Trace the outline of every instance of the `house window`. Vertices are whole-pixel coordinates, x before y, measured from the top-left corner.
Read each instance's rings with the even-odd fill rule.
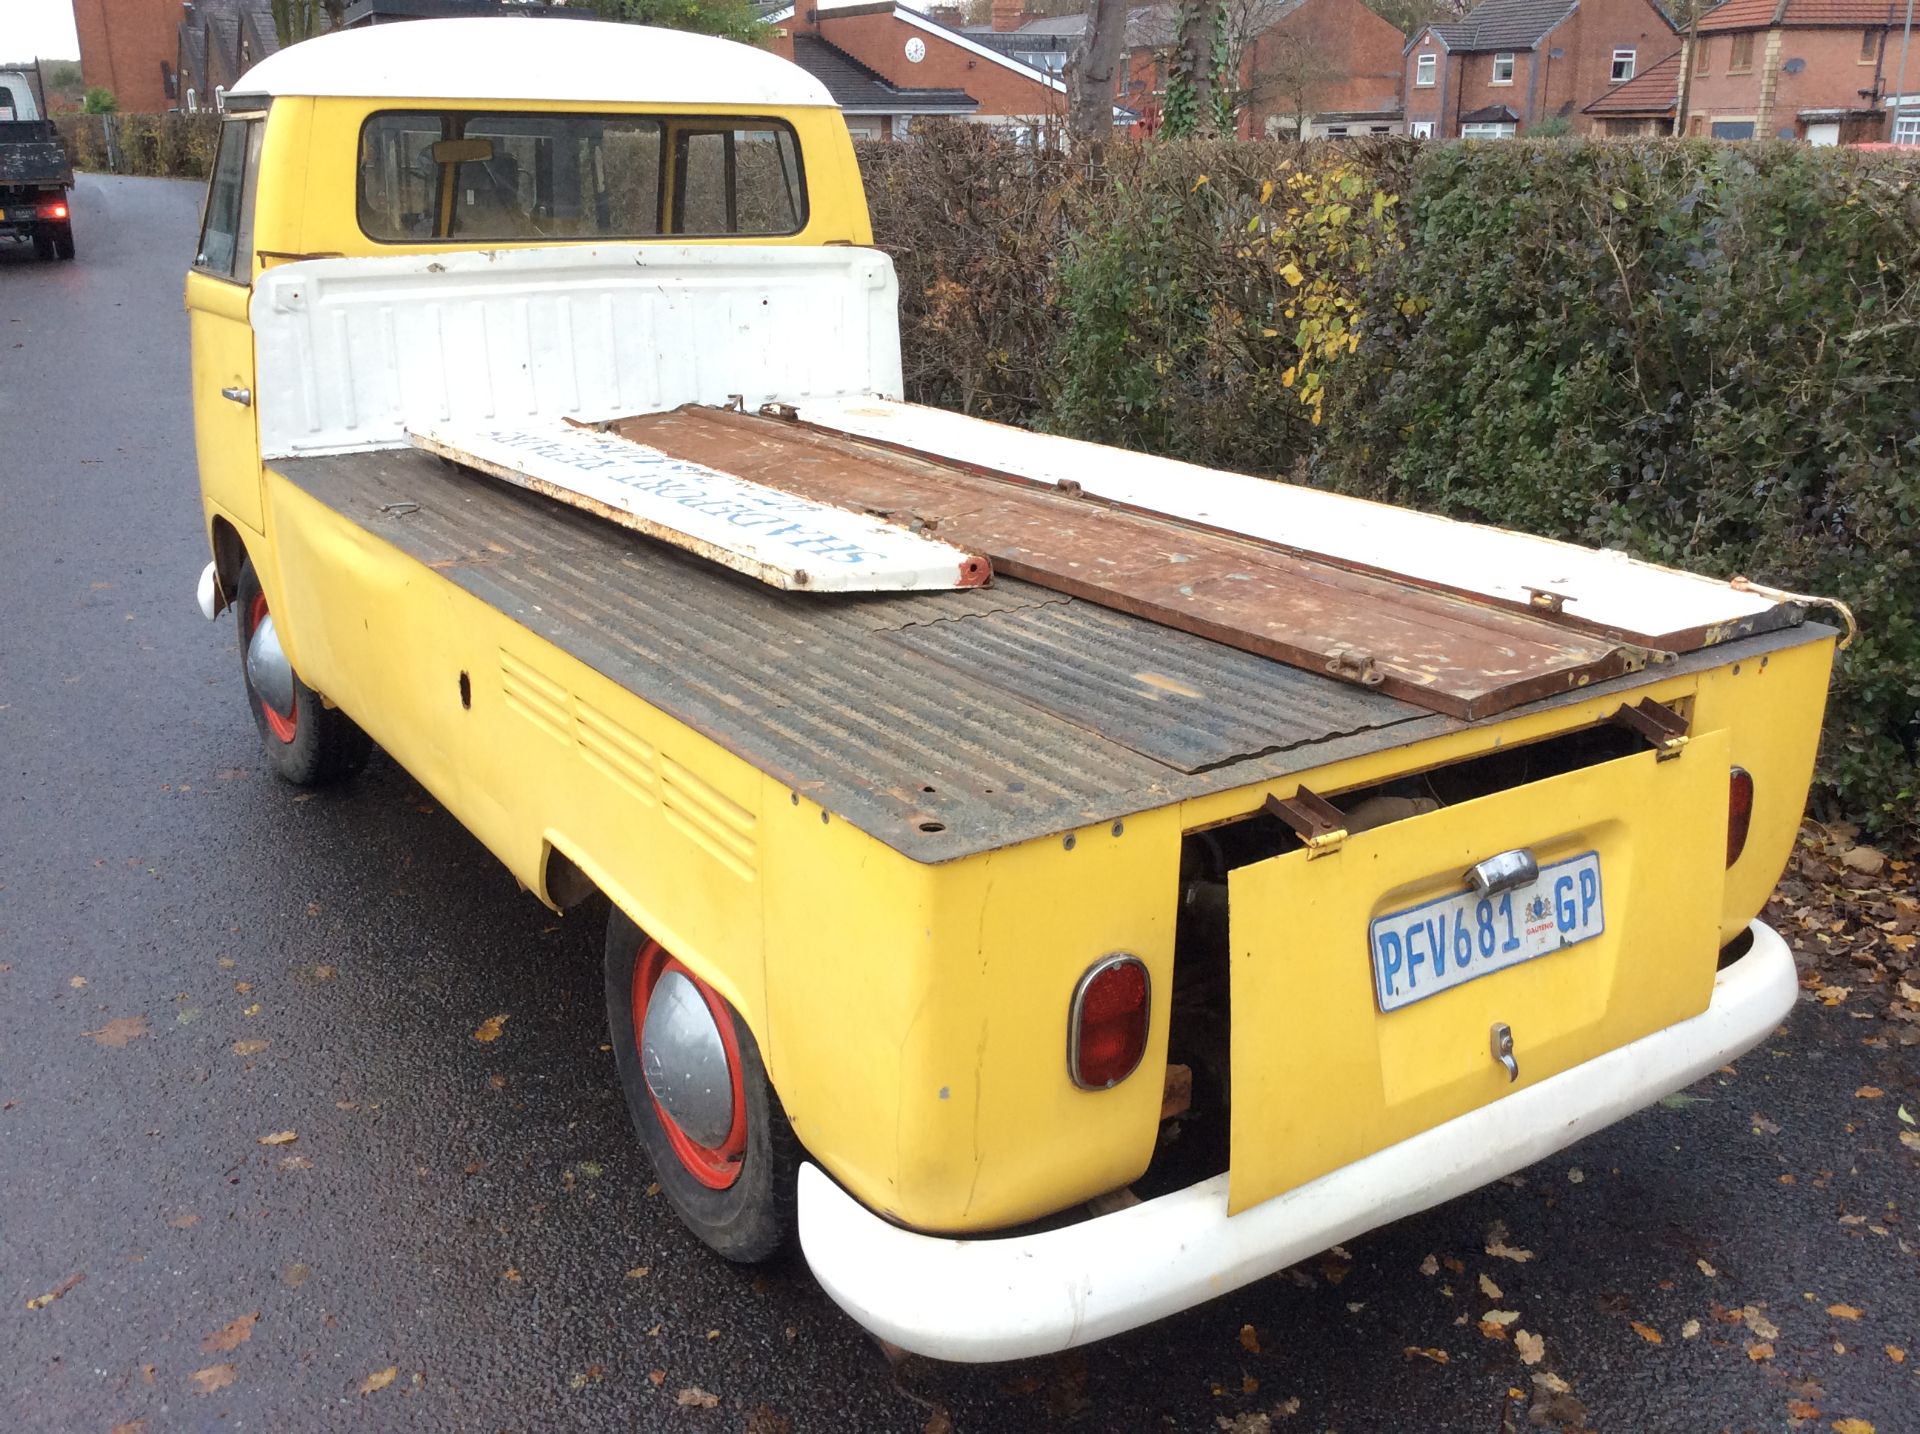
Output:
[[[1724,140],[1750,140],[1754,138],[1755,121],[1714,121],[1711,126],[1712,138]]]
[[[1910,110],[1899,113],[1896,118],[1892,134],[1892,142],[1897,145],[1910,146],[1920,145],[1920,110]]]
[[[1460,133],[1463,139],[1477,139],[1490,140],[1510,138],[1514,136],[1517,127],[1511,122],[1466,123],[1462,125]]]
[[[1612,55],[1611,78],[1612,83],[1621,83],[1632,79],[1635,71],[1636,50],[1630,48],[1614,50]]]
[[[1699,39],[1694,55],[1693,71],[1696,77],[1708,74],[1711,46],[1709,38],[1704,36]]]
[[[1515,62],[1515,56],[1511,53],[1500,53],[1493,57],[1492,64],[1491,83],[1495,85],[1510,85],[1513,81]]]
[[[1437,55],[1430,53],[1417,55],[1415,83],[1416,87],[1432,87],[1436,84]]]
[[[1415,121],[1409,125],[1409,135],[1414,138],[1429,139],[1433,137],[1435,125],[1433,121]]]
[[[1870,64],[1877,60],[1879,51],[1880,29],[1863,29],[1859,63]]]
[[[1731,40],[1730,58],[1728,69],[1729,73],[1745,73],[1750,71],[1752,65],[1753,33],[1747,32],[1734,35]]]

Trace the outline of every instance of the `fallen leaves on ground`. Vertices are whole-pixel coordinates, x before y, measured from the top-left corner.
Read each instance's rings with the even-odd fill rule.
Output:
[[[1522,1263],[1532,1260],[1535,1256],[1533,1251],[1514,1247],[1507,1242],[1508,1230],[1504,1222],[1496,1221],[1488,1230],[1484,1251],[1490,1256]]]
[[[1478,1275],[1478,1287],[1488,1299],[1499,1300],[1504,1297],[1500,1288],[1485,1273]]]
[[[1436,1256],[1429,1254],[1423,1259],[1418,1268],[1421,1274],[1430,1278],[1437,1275],[1439,1266]]]
[[[187,1378],[200,1395],[210,1395],[231,1385],[236,1378],[236,1366],[231,1363],[222,1363],[197,1370]]]
[[[1271,1416],[1261,1411],[1252,1411],[1230,1416],[1216,1416],[1216,1427],[1226,1434],[1270,1434],[1272,1425]]]
[[[130,1041],[149,1034],[149,1022],[147,1016],[143,1015],[112,1018],[101,1028],[83,1033],[104,1047],[124,1048]]]
[[[1663,1344],[1663,1338],[1657,1329],[1638,1321],[1630,1321],[1630,1326],[1637,1335],[1650,1344],[1659,1345]]]
[[[1808,1401],[1796,1398],[1788,1401],[1786,1406],[1789,1417],[1798,1420],[1811,1420],[1819,1417],[1820,1411],[1817,1406]]]
[[[473,1033],[473,1039],[482,1043],[491,1043],[502,1035],[505,1024],[511,1018],[505,1013],[492,1016],[483,1021]]]
[[[230,1352],[250,1338],[255,1324],[261,1316],[257,1310],[236,1318],[206,1337],[202,1344],[203,1352]]]
[[[1890,1360],[1897,1365],[1903,1364],[1906,1358],[1906,1349],[1888,1343],[1882,1348]]]
[[[1700,1320],[1691,1318],[1683,1324],[1680,1331],[1682,1339],[1691,1339],[1697,1337],[1701,1329]]]
[[[1920,850],[1908,844],[1891,853],[1857,845],[1858,830],[1847,823],[1807,823],[1764,918],[1791,941],[1802,970],[1802,985],[1825,1005],[1849,1004],[1890,1023],[1879,1038],[1904,1047],[1920,1045],[1920,984],[1912,980],[1920,971],[1915,938],[1920,935],[1920,898],[1912,891]]]
[[[359,1387],[359,1393],[363,1396],[368,1396],[386,1388],[394,1381],[398,1373],[397,1366],[389,1366],[367,1376]]]
[[[278,1146],[292,1143],[298,1139],[297,1131],[289,1129],[260,1137],[257,1143],[266,1146]]]
[[[1756,1306],[1746,1305],[1738,1312],[1740,1318],[1752,1332],[1762,1340],[1771,1340],[1778,1337],[1779,1330]]]
[[[1256,1328],[1251,1324],[1243,1324],[1238,1335],[1238,1341],[1242,1348],[1251,1353],[1257,1354],[1261,1352],[1261,1346]]]
[[[1446,1351],[1438,1348],[1422,1347],[1409,1345],[1404,1348],[1403,1353],[1405,1357],[1412,1358],[1416,1357],[1425,1359],[1444,1366],[1450,1362],[1450,1358]]]
[[[41,1310],[63,1297],[86,1278],[84,1271],[72,1275],[50,1290],[27,1301],[25,1306],[30,1310]]]
[[[1696,1259],[1696,1266],[1706,1278],[1715,1278],[1718,1274],[1717,1269],[1704,1258]]]
[[[1516,1330],[1513,1337],[1515,1348],[1523,1363],[1529,1366],[1540,1362],[1545,1353],[1543,1337],[1523,1330]]]
[[[1876,1434],[1875,1426],[1869,1420],[1849,1417],[1833,1421],[1830,1427],[1838,1434]]]
[[[269,1048],[270,1042],[265,1039],[245,1039],[233,1043],[232,1051],[236,1056],[249,1057],[258,1054]]]
[[[1749,1360],[1757,1363],[1771,1360],[1775,1353],[1774,1346],[1769,1342],[1755,1342],[1747,1346],[1746,1354]]]
[[[1862,1317],[1863,1311],[1856,1307],[1843,1303],[1836,1303],[1826,1306],[1826,1312],[1832,1317],[1845,1320],[1856,1321]]]
[[[637,1266],[626,1270],[626,1279],[643,1279],[650,1273],[650,1266]]]
[[[697,1387],[686,1387],[678,1391],[675,1397],[677,1404],[682,1407],[713,1408],[720,1403],[720,1397]]]

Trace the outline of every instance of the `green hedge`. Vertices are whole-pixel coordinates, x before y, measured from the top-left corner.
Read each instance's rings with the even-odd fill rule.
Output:
[[[189,114],[174,112],[163,114],[62,114],[55,120],[65,140],[75,168],[100,172],[163,177],[205,178],[210,170],[217,141],[219,117],[211,112]]]
[[[1920,828],[1920,329],[1920,170],[1908,156],[1789,146],[1564,141],[1336,147],[1193,142],[1122,148],[1099,178],[970,131],[929,130],[912,146],[862,147],[878,240],[900,264],[909,396],[1151,451],[1304,481],[1848,601],[1864,631],[1839,663],[1816,800],[1883,831]],[[1338,297],[1352,349],[1324,362],[1321,419],[1297,398],[1305,353],[1299,297],[1317,289]],[[1268,184],[1300,175],[1347,184],[1360,209],[1330,227],[1325,207],[1281,214]]]

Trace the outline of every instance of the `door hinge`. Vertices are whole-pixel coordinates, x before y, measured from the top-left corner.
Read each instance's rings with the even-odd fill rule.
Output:
[[[1613,722],[1628,728],[1647,740],[1655,750],[1657,761],[1664,761],[1681,755],[1689,739],[1687,721],[1667,707],[1648,698],[1634,705],[1622,705],[1612,718]]]
[[[1286,824],[1301,839],[1310,859],[1338,851],[1347,837],[1346,818],[1340,809],[1302,785],[1290,799],[1269,794],[1264,803],[1264,810]]]

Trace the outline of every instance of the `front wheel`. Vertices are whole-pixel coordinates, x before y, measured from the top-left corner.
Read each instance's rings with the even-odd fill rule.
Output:
[[[714,1251],[738,1263],[769,1260],[787,1244],[794,1228],[799,1145],[771,1086],[753,1036],[728,1003],[616,908],[610,916],[605,947],[605,985],[615,1061],[633,1123],[667,1198],[683,1222]]]
[[[280,645],[278,631],[250,559],[243,564],[237,580],[234,606],[238,620],[243,681],[267,759],[281,779],[304,788],[342,782],[363,767],[372,749],[369,737],[342,711],[330,707],[295,674]]]

